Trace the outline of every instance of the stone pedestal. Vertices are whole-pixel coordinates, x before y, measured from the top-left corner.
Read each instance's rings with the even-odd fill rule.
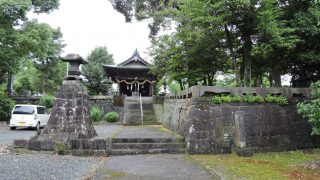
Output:
[[[82,84],[80,80],[64,80],[62,86],[58,90],[53,108],[49,119],[48,124],[38,138],[43,139],[69,140],[74,139],[88,139],[92,138],[97,135],[97,134],[89,117],[88,100],[88,96],[85,92]]]

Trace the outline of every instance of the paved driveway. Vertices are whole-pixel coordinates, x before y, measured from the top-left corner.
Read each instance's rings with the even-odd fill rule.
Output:
[[[103,179],[162,179],[182,179],[191,180],[196,179],[202,180],[211,179],[211,176],[205,171],[186,160],[186,155],[143,155],[129,156],[97,157],[86,157],[64,156],[55,155],[51,153],[35,152],[28,154],[11,154],[6,150],[8,146],[12,144],[14,139],[29,138],[35,135],[35,131],[28,129],[20,129],[12,131],[7,127],[0,127],[0,179],[76,179],[94,179],[98,180]],[[100,138],[115,137],[131,137],[150,136],[154,137],[171,136],[172,134],[165,131],[160,127],[152,126],[153,127],[144,126],[128,127],[116,125],[101,126],[95,126],[97,132]]]
[[[36,131],[29,129],[18,129],[13,131],[7,126],[3,127],[0,127],[0,144],[4,144],[9,145],[13,144],[14,139],[27,139],[31,137],[36,135]]]

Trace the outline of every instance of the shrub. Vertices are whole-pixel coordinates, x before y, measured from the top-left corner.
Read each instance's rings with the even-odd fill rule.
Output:
[[[211,100],[212,103],[217,104],[221,104],[222,102],[222,100],[220,96],[213,96]]]
[[[288,103],[287,97],[286,99],[284,96],[277,96],[276,101],[277,104],[282,105],[287,105]]]
[[[113,111],[108,113],[105,115],[105,120],[108,122],[114,122],[118,121],[119,117],[118,113]]]
[[[15,104],[13,100],[12,100],[4,93],[0,92],[0,121],[9,121],[11,117],[11,112],[14,105]]]
[[[101,108],[97,106],[93,106],[90,110],[90,117],[92,121],[97,122],[101,120],[103,115],[103,112]]]
[[[299,114],[302,114],[303,117],[307,118],[312,127],[312,135],[320,135],[320,81],[316,81],[318,82],[313,83],[310,88],[312,89],[311,98],[311,100],[303,102],[297,104]]]
[[[249,103],[255,103],[258,102],[256,103],[264,102],[264,98],[263,97],[258,95],[257,96],[249,95],[251,94],[247,95],[243,97],[243,101]]]
[[[267,95],[267,97],[265,99],[266,102],[272,103],[276,103],[280,105],[287,105],[288,103],[288,101],[286,97],[282,96],[277,96]]]
[[[276,96],[271,96],[273,95],[268,94],[266,98],[265,97],[265,101],[271,103],[275,103],[276,101]]]
[[[231,96],[232,103],[233,102],[241,102],[242,100],[241,96],[237,95],[238,96]]]
[[[231,96],[229,95],[227,96],[222,96],[221,98],[222,102],[230,103],[232,100]]]
[[[240,102],[255,103],[268,102],[272,103],[276,103],[280,105],[287,105],[288,103],[288,99],[283,96],[273,96],[269,95],[265,98],[264,98],[261,96],[254,96],[249,94],[249,95],[244,96],[243,98],[240,96],[239,95],[235,96],[229,96],[231,95],[225,96],[213,96],[211,100],[212,103],[217,104],[235,102]]]
[[[44,106],[50,109],[52,108],[54,103],[55,97],[53,96],[48,95],[50,96],[42,96],[40,99],[40,105]]]

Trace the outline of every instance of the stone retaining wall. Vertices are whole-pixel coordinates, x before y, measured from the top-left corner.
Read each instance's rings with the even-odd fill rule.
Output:
[[[314,137],[310,135],[311,128],[305,119],[298,115],[295,104],[290,104],[286,106],[280,106],[276,104],[266,103],[249,104],[245,103],[234,103],[219,105],[214,105],[210,103],[208,98],[200,98],[176,99],[166,99],[163,104],[154,104],[157,116],[161,121],[163,125],[171,130],[180,134],[186,138],[187,144],[188,152],[192,154],[223,153],[230,153],[233,147],[244,148],[248,148],[255,152],[278,151],[292,150],[301,148],[316,147],[320,147],[320,137]]]
[[[58,153],[59,154],[66,154],[80,156],[108,156],[110,155],[111,147],[111,143],[112,139],[110,138],[106,138],[108,139],[81,139],[65,141],[41,140],[14,140],[14,147],[17,148],[24,148],[26,149],[40,151],[40,150],[49,151],[54,151]]]

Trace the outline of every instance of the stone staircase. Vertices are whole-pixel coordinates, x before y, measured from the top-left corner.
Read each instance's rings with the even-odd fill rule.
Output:
[[[112,140],[111,151],[111,155],[115,156],[120,155],[128,155],[149,154],[182,154],[187,153],[187,151],[185,145],[184,138],[113,138]]]
[[[140,102],[140,98],[138,97],[126,97],[125,101],[124,102],[124,125],[142,125],[141,111]],[[151,97],[142,97],[143,120],[143,125],[154,125],[159,124],[156,118],[155,112],[153,108],[153,98]]]

